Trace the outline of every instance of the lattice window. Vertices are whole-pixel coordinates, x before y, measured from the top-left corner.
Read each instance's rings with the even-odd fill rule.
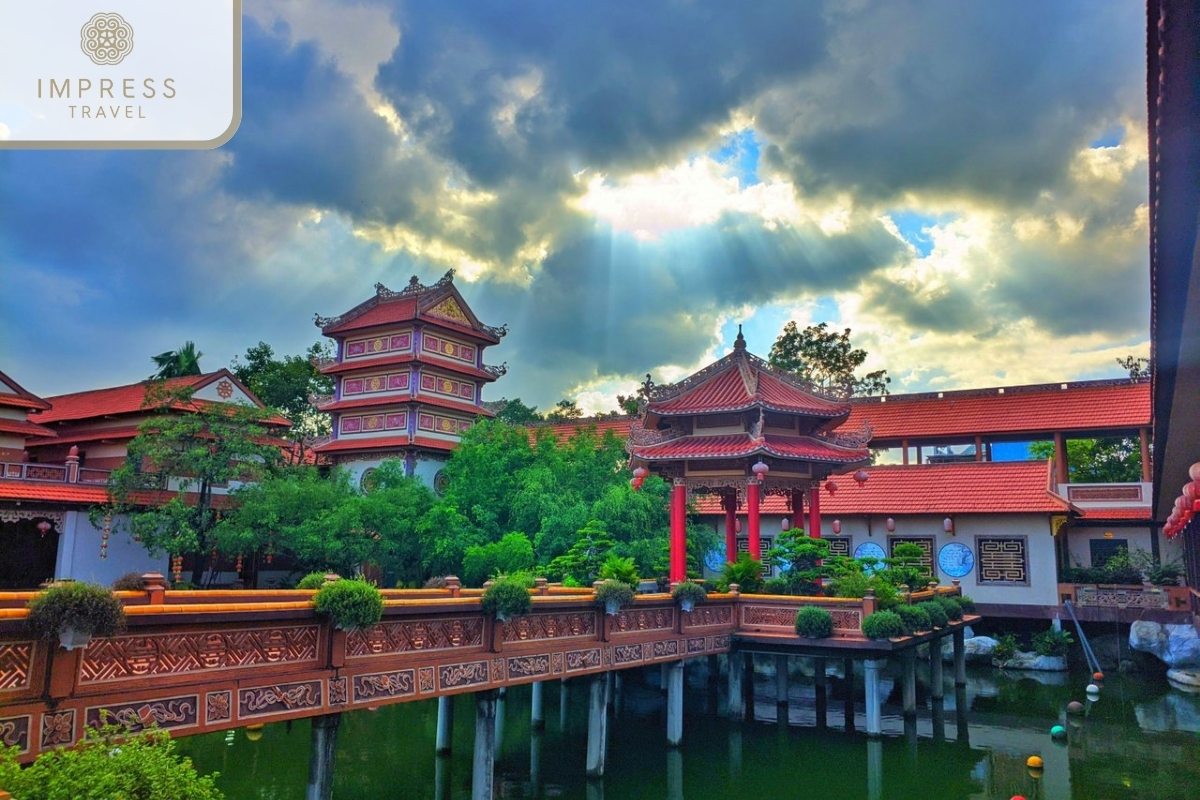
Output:
[[[1122,549],[1128,552],[1128,539],[1093,539],[1089,541],[1090,558],[1092,567],[1102,567]]]
[[[932,579],[934,575],[934,540],[929,537],[890,537],[889,542],[889,556],[894,557],[896,545],[904,543],[914,544],[922,548],[923,553],[919,563],[922,573]]]
[[[1028,567],[1027,542],[1025,537],[980,537],[976,539],[978,558],[978,582],[982,584],[1021,584],[1028,585]]]
[[[841,556],[850,557],[852,552],[852,540],[848,537],[843,537],[825,539],[829,544],[829,552],[831,556]]]
[[[760,543],[761,553],[766,554],[773,546],[773,537],[764,536],[760,536]],[[765,579],[776,577],[777,571],[772,565],[764,564],[761,576]],[[739,552],[749,552],[749,541],[748,537],[739,537],[737,541],[737,548]]]
[[[694,423],[696,428],[710,428],[733,427],[742,425],[742,415],[735,413],[727,413],[725,414],[713,414],[700,416],[696,417]]]

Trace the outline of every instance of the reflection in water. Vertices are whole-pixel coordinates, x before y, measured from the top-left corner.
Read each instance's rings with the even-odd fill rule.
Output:
[[[1069,676],[1058,686],[1023,674],[971,671],[969,683],[934,703],[925,684],[918,687],[918,716],[906,724],[895,697],[882,711],[883,738],[865,737],[861,673],[854,689],[859,701],[843,719],[849,684],[830,674],[827,706],[818,714],[818,691],[807,665],[794,668],[785,715],[776,714],[773,677],[745,675],[754,692],[754,721],[736,722],[713,715],[712,685],[717,685],[719,706],[725,708],[727,681],[689,675],[682,747],[666,748],[665,697],[659,692],[657,670],[624,673],[610,720],[607,772],[601,781],[584,781],[587,697],[582,683],[564,696],[549,686],[545,693],[547,725],[541,733],[532,729],[529,687],[514,687],[507,692],[502,741],[498,738],[494,773],[497,798],[620,798],[626,800],[722,796],[785,800],[820,796],[849,800],[1008,800],[1015,795],[1053,800],[1179,800],[1200,783],[1200,698],[1173,691],[1162,678],[1109,679],[1098,702],[1086,704],[1086,715],[1066,717],[1066,703],[1083,697],[1087,676]],[[453,698],[457,710],[450,755],[434,757],[438,703],[412,703],[344,713],[335,762],[334,797],[466,800],[471,797],[471,765],[476,717],[472,694]],[[303,797],[311,723],[300,720],[290,733],[284,725],[268,725],[257,742],[237,730],[229,747],[224,732],[182,739],[179,747],[205,771],[221,770],[218,783],[230,800]],[[1035,753],[1043,758],[1046,770],[1035,779],[1024,762]],[[1054,724],[1065,724],[1069,736],[1057,744],[1048,733]],[[818,716],[826,717],[827,729],[818,731]],[[842,732],[846,722],[858,733]]]

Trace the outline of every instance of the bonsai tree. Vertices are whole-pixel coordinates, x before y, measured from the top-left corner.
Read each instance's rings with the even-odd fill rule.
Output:
[[[685,581],[676,586],[672,591],[672,597],[680,606],[683,611],[690,612],[697,605],[707,601],[707,591],[700,584],[690,581]]]
[[[482,599],[482,609],[485,614],[491,615],[501,622],[505,622],[512,617],[522,615],[528,612],[532,605],[528,587],[525,581],[519,578],[500,576],[485,589]]]
[[[323,616],[327,616],[335,627],[341,630],[350,631],[368,627],[378,622],[382,616],[383,606],[383,596],[375,586],[362,580],[340,579],[320,587],[313,599],[313,605],[317,613]]]
[[[52,585],[29,601],[27,623],[34,636],[48,640],[59,639],[63,647],[69,650],[87,645],[92,636],[109,636],[125,627],[125,614],[121,603],[110,590],[99,585],[79,582],[63,582]]]
[[[862,631],[867,638],[875,640],[883,640],[901,637],[906,635],[905,625],[901,618],[896,612],[884,610],[872,613],[863,620]]]
[[[827,638],[833,634],[833,621],[831,613],[825,608],[818,606],[806,606],[801,608],[797,614],[795,625],[795,629],[798,635],[805,638]]]
[[[326,582],[327,571],[322,570],[309,573],[300,579],[296,586],[297,589],[306,590],[319,590]]]
[[[633,603],[634,595],[633,589],[627,583],[610,579],[598,583],[595,588],[595,602],[604,609],[608,615],[615,615],[620,609]]]
[[[898,614],[905,625],[908,633],[931,630],[933,626],[930,616],[926,610],[918,605],[898,605],[893,610]]]
[[[935,602],[942,607],[949,621],[958,621],[962,619],[963,615],[963,609],[959,602],[952,598],[948,597],[937,597],[931,602]]]
[[[927,613],[934,628],[945,628],[948,623],[947,613],[941,604],[934,601],[927,601],[917,604],[917,607],[922,609]]]

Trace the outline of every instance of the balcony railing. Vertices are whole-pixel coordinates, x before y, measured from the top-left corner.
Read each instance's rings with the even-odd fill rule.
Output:
[[[0,476],[7,480],[23,480],[44,482],[67,483],[104,484],[108,482],[111,471],[91,468],[81,468],[74,464],[50,464],[19,462],[0,462]]]

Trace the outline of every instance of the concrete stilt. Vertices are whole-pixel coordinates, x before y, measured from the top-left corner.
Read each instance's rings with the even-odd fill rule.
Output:
[[[730,726],[729,731],[728,747],[729,765],[729,775],[731,780],[735,780],[740,777],[742,772],[743,752],[742,729],[737,726]]]
[[[544,730],[545,724],[543,697],[544,682],[537,682],[531,685],[531,724],[534,730]]]
[[[495,691],[490,690],[476,693],[476,717],[474,751],[472,777],[472,800],[493,800],[493,777],[496,724],[496,707],[497,703]]]
[[[745,679],[745,661],[740,654],[730,654],[728,661],[727,684],[727,716],[731,719],[740,721],[744,720],[746,710],[744,685]]]
[[[880,673],[887,663],[885,659],[868,659],[864,661],[865,667],[865,696],[867,731],[869,736],[880,736],[882,731],[881,720],[881,701],[879,683]]]
[[[494,750],[494,757],[498,757],[502,746],[505,720],[506,696],[507,692],[507,688],[499,688],[496,692],[495,721]]]
[[[434,796],[435,800],[450,800],[450,758],[448,754],[438,754],[435,758],[435,779]]]
[[[953,632],[954,671],[955,675],[955,687],[965,687],[967,682],[966,678],[965,657],[965,633],[963,629],[959,628]]]
[[[561,679],[560,684],[559,713],[560,731],[565,733],[567,728],[567,714],[569,694],[567,679]]]
[[[667,800],[684,800],[683,783],[683,754],[678,748],[672,748],[667,751]]]
[[[847,658],[844,662],[844,674],[846,689],[843,712],[844,716],[844,730],[849,733],[855,731],[855,701],[854,660]]]
[[[916,690],[915,647],[904,651],[902,656],[903,678],[902,690],[903,700],[903,713],[905,717],[916,717]]]
[[[604,800],[605,794],[603,780],[587,780],[585,792],[585,800]]]
[[[668,674],[668,664],[664,663],[660,665],[660,691],[665,694],[668,690],[668,683],[669,679]]]
[[[788,691],[789,677],[788,673],[789,665],[789,659],[787,655],[780,654],[775,655],[775,692],[776,704],[786,706],[788,702]]]
[[[623,689],[623,680],[621,672],[614,672],[611,690],[610,704],[612,708],[615,720],[620,718],[621,705]]]
[[[968,701],[965,687],[956,687],[955,694],[956,728],[956,740],[961,744],[965,746],[969,746],[970,740],[967,716]]]
[[[541,772],[540,767],[541,757],[542,739],[543,733],[539,730],[535,729],[531,734],[530,747],[530,790],[532,799],[541,797]]]
[[[668,674],[667,722],[667,741],[669,746],[677,746],[682,742],[683,726],[683,707],[684,665],[683,661],[669,663]]]
[[[883,796],[883,746],[881,740],[874,738],[867,741],[868,800],[880,800]]]
[[[600,778],[604,775],[607,739],[607,700],[606,696],[607,680],[605,674],[596,674],[590,680],[588,732],[586,758],[586,774],[588,778]]]
[[[440,696],[438,700],[438,709],[435,752],[439,755],[448,754],[452,751],[453,720],[453,696]]]
[[[308,782],[306,792],[306,800],[330,800],[332,796],[334,757],[341,714],[336,713],[313,717],[311,723],[311,743]]]
[[[824,730],[827,726],[828,700],[828,683],[826,675],[826,659],[821,657],[813,658],[814,670],[815,719],[818,730]]]
[[[941,697],[934,697],[931,702],[932,710],[932,738],[934,742],[945,742],[945,720],[944,699]]]
[[[942,699],[944,695],[944,679],[941,640],[929,644],[930,691],[932,699]]]

